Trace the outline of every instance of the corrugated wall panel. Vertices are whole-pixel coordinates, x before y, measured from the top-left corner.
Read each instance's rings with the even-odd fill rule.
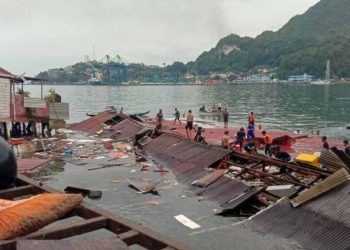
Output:
[[[44,108],[42,109],[46,108],[46,100],[44,100],[40,98],[34,98],[28,97],[24,97],[24,107],[27,108]]]
[[[68,120],[69,118],[69,103],[62,103],[50,102],[50,119],[59,120],[59,119]]]

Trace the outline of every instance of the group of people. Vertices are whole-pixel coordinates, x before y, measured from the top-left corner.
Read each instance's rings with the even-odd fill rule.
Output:
[[[255,116],[254,112],[250,112],[248,116],[248,125],[246,131],[242,126],[234,137],[234,141],[230,143],[230,138],[228,128],[229,114],[227,108],[224,108],[222,113],[224,122],[224,126],[225,130],[221,142],[221,146],[226,149],[231,149],[242,151],[243,149],[248,153],[257,153],[257,142],[253,139],[255,139]],[[267,156],[273,157],[279,160],[287,162],[291,161],[291,156],[286,152],[282,151],[280,147],[276,145],[273,145],[273,137],[264,130],[261,132],[263,139],[265,148],[264,151]],[[200,126],[196,128],[193,123],[194,121],[194,117],[192,111],[193,110],[189,110],[186,117],[186,122],[185,127],[187,136],[190,140],[192,137],[192,129],[196,133],[193,140],[197,142],[207,144],[205,138],[202,134],[206,130]],[[164,119],[162,109],[160,109],[156,117],[157,121],[157,125],[155,130],[160,134],[162,130],[162,126]],[[179,110],[175,107],[174,120],[174,125],[178,122],[182,126],[181,119],[180,121],[181,114]],[[350,146],[348,140],[344,140],[345,153],[350,157]],[[329,146],[326,135],[322,137],[323,147],[324,148],[329,150]],[[244,145],[245,139],[247,139],[247,143]],[[201,110],[205,109],[204,104]]]
[[[242,126],[234,137],[233,143],[230,143],[229,131],[225,129],[224,135],[222,138],[222,147],[226,149],[230,149],[230,145],[232,149],[242,151],[243,149],[248,153],[257,153],[257,142],[253,139],[255,139],[255,116],[253,111],[248,115],[248,119],[247,134]],[[274,156],[273,157],[279,160],[287,162],[291,161],[291,156],[286,152],[282,151],[280,147],[276,145],[273,145],[273,137],[264,130],[261,133],[263,137],[265,148],[264,153],[270,157]],[[224,115],[224,127],[227,128],[228,114]],[[245,139],[249,141],[244,145]]]
[[[343,143],[344,148],[344,152],[350,157],[350,147],[349,142],[348,140],[344,140]],[[324,149],[329,150],[330,148],[327,137],[326,136],[322,136],[322,144],[323,142],[322,147]]]

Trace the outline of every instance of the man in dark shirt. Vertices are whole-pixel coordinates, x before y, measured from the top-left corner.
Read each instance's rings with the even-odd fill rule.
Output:
[[[348,140],[344,140],[343,142],[345,149],[346,150],[344,150],[346,154],[350,157],[350,150],[349,141]]]
[[[329,145],[327,141],[327,137],[326,136],[322,136],[323,148],[327,150],[329,150]]]
[[[242,126],[238,132],[237,131],[235,145],[239,144],[240,146],[240,151],[242,151],[243,146],[243,142],[246,136],[246,134],[243,127]]]
[[[223,113],[224,127],[224,128],[228,128],[228,124],[229,114],[227,110],[227,109],[226,107]]]
[[[207,144],[207,141],[206,143],[204,136],[203,138],[202,134],[205,130],[200,126],[199,126],[196,132],[196,134],[194,138],[194,141],[200,143]]]
[[[163,117],[162,109],[159,109],[159,113],[158,111],[156,118],[157,118],[157,124],[158,124],[162,125],[164,120]]]
[[[244,150],[248,153],[252,153],[253,152],[257,153],[256,143],[255,141],[251,141],[249,142],[244,146]]]

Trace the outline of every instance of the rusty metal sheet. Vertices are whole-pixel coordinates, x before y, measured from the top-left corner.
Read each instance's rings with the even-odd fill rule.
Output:
[[[210,185],[210,184],[214,182],[222,176],[227,172],[227,170],[217,169],[219,170],[215,170],[208,174],[193,182],[192,185],[194,185],[200,187],[206,187]]]
[[[253,217],[251,221],[254,229],[265,234],[269,232],[280,237],[294,240],[300,244],[303,248],[324,250],[333,249],[350,249],[350,216],[349,212],[350,194],[350,181],[347,182],[327,193],[297,208],[292,207],[288,199],[284,199],[276,204],[272,207],[267,209]]]
[[[132,138],[136,136],[136,134],[142,130],[143,128],[142,126],[128,119],[125,119],[118,123],[112,127],[113,131],[106,133],[101,135],[101,137],[106,138],[111,138],[119,140],[127,140]]]
[[[163,135],[149,143],[144,147],[145,152],[151,156],[153,160],[157,161],[161,165],[168,168],[172,169],[179,176],[183,176],[189,174],[187,173],[198,167],[202,172],[205,168],[209,167],[216,162],[220,160],[230,152],[223,150],[203,145],[189,141],[180,137],[176,135],[170,134],[163,134]]]
[[[17,169],[19,173],[25,173],[41,166],[52,160],[50,159],[26,159],[18,158],[17,161]]]
[[[98,131],[102,129],[102,123],[106,122],[114,117],[118,116],[118,113],[114,112],[105,111],[105,112],[100,113],[95,116],[85,120],[79,123],[73,124],[69,127],[70,129],[79,131],[91,134],[95,134]]]
[[[221,206],[226,203],[238,197],[243,193],[248,191],[251,187],[247,185],[237,180],[236,180],[223,176],[206,188],[198,189],[200,190],[196,192],[197,195],[202,196],[214,201],[218,202]]]
[[[16,250],[48,250],[46,249],[55,250],[72,250],[76,249],[93,250],[98,250],[102,249],[111,250],[126,250],[130,248],[121,240],[116,237],[112,238],[109,238],[92,240],[88,239],[80,239],[58,240],[18,240]]]
[[[258,194],[264,190],[266,188],[264,187],[253,187],[247,190],[246,190],[239,195],[233,199],[223,204],[222,205],[223,212],[230,210],[232,210],[236,208],[244,203],[254,196]]]
[[[141,192],[144,193],[154,192],[156,191],[155,188],[156,187],[158,183],[152,182],[151,180],[147,180],[142,178],[128,178],[127,180],[131,186],[135,188]]]

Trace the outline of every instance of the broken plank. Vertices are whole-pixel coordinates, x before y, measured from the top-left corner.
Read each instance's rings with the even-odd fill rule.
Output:
[[[48,229],[46,230],[36,232],[28,235],[22,238],[29,239],[61,239],[70,237],[86,233],[100,229],[105,227],[107,223],[107,218],[103,216],[99,216],[94,218],[82,221],[83,222],[77,222],[69,226],[66,225]]]

